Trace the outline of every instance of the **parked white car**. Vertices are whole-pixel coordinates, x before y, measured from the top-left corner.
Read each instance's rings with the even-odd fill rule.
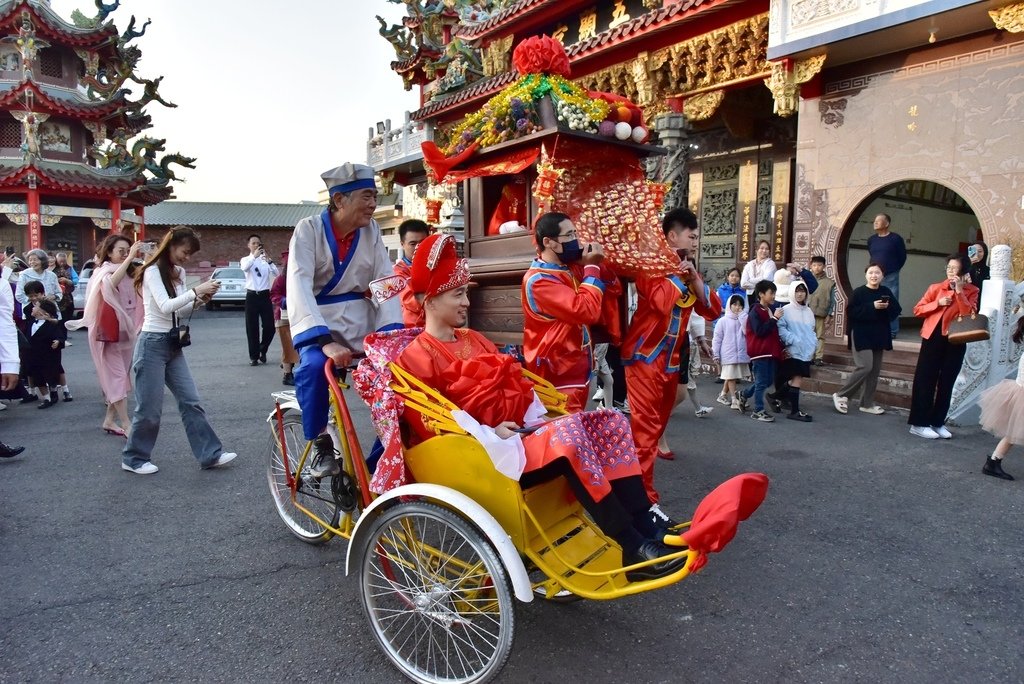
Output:
[[[215,270],[210,277],[211,280],[217,280],[221,281],[221,287],[206,306],[210,310],[215,310],[223,304],[235,304],[244,306],[246,294],[245,275],[241,268],[235,267],[223,267]]]
[[[87,288],[89,279],[94,269],[94,262],[90,260],[86,262],[78,273],[79,279],[78,283],[73,293],[74,317],[79,319],[83,314],[86,301]]]

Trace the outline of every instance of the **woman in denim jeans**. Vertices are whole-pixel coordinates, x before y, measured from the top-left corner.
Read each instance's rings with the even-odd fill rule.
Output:
[[[165,384],[175,397],[192,451],[202,468],[213,468],[225,465],[235,458],[236,454],[224,451],[199,402],[198,392],[182,350],[171,341],[172,314],[186,314],[220,289],[218,281],[208,281],[186,290],[184,265],[193,253],[201,249],[198,238],[193,229],[179,226],[167,232],[156,251],[134,276],[136,289],[141,292],[145,313],[141,331],[136,344],[132,365],[135,382],[135,409],[128,441],[123,451],[122,470],[139,474],[154,474],[159,469],[150,459],[159,429]]]

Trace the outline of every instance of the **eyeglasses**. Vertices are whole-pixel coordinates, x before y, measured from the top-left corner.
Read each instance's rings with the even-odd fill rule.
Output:
[[[575,231],[572,231],[568,233],[560,234],[557,236],[560,242],[561,242],[563,238],[567,239],[571,241],[577,239],[577,235]]]

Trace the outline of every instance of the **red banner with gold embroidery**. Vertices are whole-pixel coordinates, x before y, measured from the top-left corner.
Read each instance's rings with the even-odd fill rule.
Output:
[[[444,179],[445,183],[457,183],[467,179],[476,177],[518,173],[531,166],[538,158],[540,150],[536,147],[509,152],[470,164],[464,169],[450,171]]]

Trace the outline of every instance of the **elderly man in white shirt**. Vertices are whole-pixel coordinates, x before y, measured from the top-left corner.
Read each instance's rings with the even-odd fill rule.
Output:
[[[250,254],[240,259],[240,265],[245,274],[246,285],[245,314],[245,322],[249,357],[251,367],[267,361],[267,351],[274,337],[273,306],[270,295],[270,288],[279,273],[278,266],[266,255],[260,235],[249,235],[248,244]]]
[[[17,330],[13,319],[14,307],[14,295],[9,283],[12,272],[10,265],[11,258],[9,255],[0,268],[0,391],[8,392],[14,390],[19,382],[20,368],[20,361]],[[9,458],[15,456],[24,451],[24,446],[12,447],[0,441],[0,458]]]

